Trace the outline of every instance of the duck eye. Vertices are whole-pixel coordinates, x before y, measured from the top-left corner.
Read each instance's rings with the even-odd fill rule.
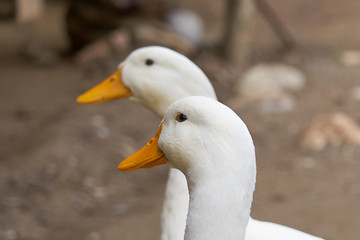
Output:
[[[187,120],[187,116],[182,113],[180,113],[176,116],[175,120],[179,122],[183,122]]]
[[[146,59],[145,64],[149,66],[153,65],[154,64],[154,60],[150,59]]]

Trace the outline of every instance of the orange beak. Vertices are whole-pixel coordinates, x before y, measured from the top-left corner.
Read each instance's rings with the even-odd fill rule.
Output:
[[[88,104],[99,103],[104,102],[110,100],[121,98],[126,98],[131,96],[131,92],[124,84],[122,78],[122,71],[123,67],[121,66],[117,71],[101,83],[86,92],[77,98],[77,103]]]
[[[164,154],[158,147],[158,140],[161,132],[162,126],[163,123],[161,123],[155,135],[144,147],[134,154],[130,156],[121,162],[118,166],[118,170],[123,171],[130,171],[141,168],[150,168],[163,164],[167,163],[167,159],[166,159]]]

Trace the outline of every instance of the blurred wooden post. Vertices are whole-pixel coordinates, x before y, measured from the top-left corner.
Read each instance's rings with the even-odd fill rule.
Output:
[[[255,18],[256,8],[260,12],[282,42],[283,48],[285,50],[291,49],[297,44],[280,19],[272,10],[265,0],[228,0],[225,12],[224,29],[219,48],[220,54],[228,60],[234,61],[239,64],[242,64],[247,58],[251,50],[252,37],[255,24]]]
[[[233,52],[235,41],[235,35],[236,29],[239,27],[237,26],[238,20],[237,22],[239,8],[241,4],[240,4],[242,0],[228,0],[225,7],[226,7],[224,17],[224,22],[222,38],[220,41],[220,47],[219,45],[220,54],[224,57],[228,59],[231,59],[233,55],[232,50]]]
[[[286,28],[280,19],[272,10],[268,4],[265,0],[255,0],[256,6],[259,11],[267,21],[271,27],[280,39],[282,43],[285,50],[287,50],[293,48],[296,44],[296,43],[290,32],[288,32]]]
[[[238,26],[235,33],[235,41],[232,60],[239,64],[244,64],[248,57],[251,52],[252,43],[252,39],[255,25],[255,19],[256,7],[253,0],[243,0],[241,5],[241,9],[239,11]]]
[[[255,6],[252,0],[229,0],[226,6],[224,26],[224,30],[220,45],[220,54],[227,59],[233,61],[240,64],[244,62],[248,56],[251,47],[251,40],[254,24]]]
[[[33,20],[41,16],[44,10],[44,0],[16,0],[16,20],[19,22],[25,22]]]

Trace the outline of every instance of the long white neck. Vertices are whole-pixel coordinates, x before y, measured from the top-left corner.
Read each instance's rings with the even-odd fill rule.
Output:
[[[254,163],[253,168],[248,169],[247,175],[243,171],[225,173],[217,177],[212,176],[207,179],[201,177],[195,180],[190,177],[187,178],[190,196],[189,209],[185,236],[185,240],[217,240],[221,239],[232,240],[243,240],[249,217],[255,183],[255,174],[256,168]]]
[[[256,161],[254,145],[250,134],[246,126],[238,116],[230,109],[216,101],[203,97],[189,97],[172,104],[165,113],[163,128],[158,143],[159,148],[165,155],[170,165],[184,173],[188,184],[190,199],[189,203],[188,216],[186,221],[185,240],[243,240],[249,218],[256,178]],[[189,115],[188,120],[180,124],[172,119],[180,112],[184,112]]]

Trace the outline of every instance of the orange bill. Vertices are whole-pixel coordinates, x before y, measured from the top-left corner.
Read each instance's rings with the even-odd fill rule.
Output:
[[[144,147],[134,154],[130,156],[121,162],[118,166],[118,170],[125,171],[130,171],[141,168],[150,168],[163,164],[167,163],[167,159],[166,159],[164,154],[158,147],[158,142],[162,127],[162,123],[161,123],[156,134],[155,135]]]
[[[122,65],[117,71],[101,83],[86,92],[77,98],[77,103],[85,103],[90,104],[95,103],[99,103],[119,98],[126,98],[131,96],[131,92],[124,84],[122,78]]]

